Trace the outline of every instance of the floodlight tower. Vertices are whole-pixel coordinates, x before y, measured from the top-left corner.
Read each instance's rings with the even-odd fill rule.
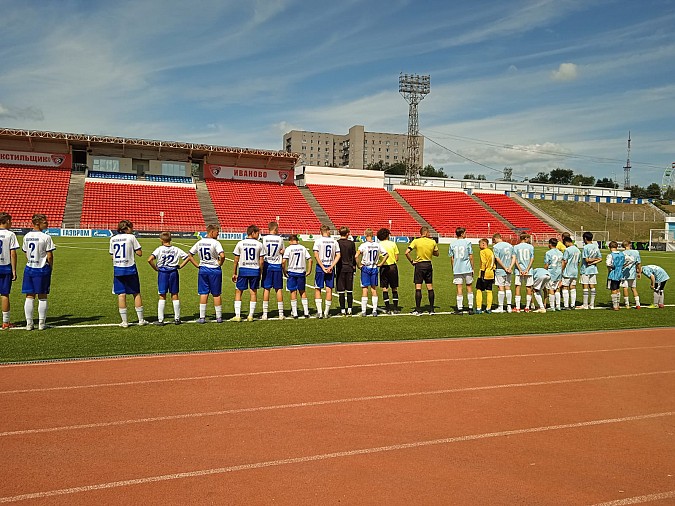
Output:
[[[627,161],[625,166],[623,167],[624,171],[624,189],[630,189],[630,176],[631,164],[630,157],[631,145],[631,141],[630,130],[629,133],[627,149]]]
[[[419,185],[420,156],[419,139],[419,128],[418,105],[430,91],[430,75],[405,74],[401,73],[399,77],[399,91],[409,104],[409,114],[406,153],[406,176],[403,184],[414,185]]]

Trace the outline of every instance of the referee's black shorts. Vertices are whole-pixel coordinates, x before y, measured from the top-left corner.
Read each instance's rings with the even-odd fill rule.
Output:
[[[336,289],[338,292],[353,291],[354,279],[354,271],[350,269],[346,269],[342,268],[339,273],[336,280]]]
[[[422,261],[415,263],[414,269],[414,284],[423,284],[421,283],[431,284],[433,281],[433,270],[431,261]]]
[[[380,268],[380,286],[385,289],[390,287],[393,289],[397,289],[399,286],[399,276],[398,271],[397,264],[393,264],[389,265],[382,265]]]

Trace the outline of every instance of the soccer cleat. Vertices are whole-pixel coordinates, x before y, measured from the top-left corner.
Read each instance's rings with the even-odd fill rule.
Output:
[[[2,324],[2,330],[8,330],[15,327],[15,325],[11,323],[7,322],[6,322]]]
[[[228,320],[231,322],[241,322],[242,320],[241,316],[235,316],[231,318]],[[199,319],[198,322],[199,324]]]
[[[351,316],[349,317],[353,316],[353,311],[350,309],[348,309],[347,314],[347,316]]]
[[[579,307],[581,308],[579,309],[585,310],[589,309],[589,306],[587,305],[583,305]]]
[[[206,323],[206,319],[204,318],[200,318],[195,321],[198,324],[204,324]]]
[[[532,312],[539,313],[545,313],[548,311],[544,308],[540,308],[535,310]]]
[[[149,322],[147,320],[143,319],[138,321],[138,326],[144,326],[149,324]]]
[[[246,319],[247,322],[251,322],[254,321],[254,316],[251,314],[249,314]]]
[[[665,305],[660,303],[658,306],[659,309],[661,309],[665,308]]]
[[[378,312],[377,311],[373,311],[370,315],[371,316],[376,317],[378,316]]]
[[[492,312],[492,310],[491,309],[487,309],[483,312],[485,312],[485,314],[491,314]]]
[[[282,320],[286,319],[285,315],[283,314],[279,314],[278,316],[278,320]]]
[[[509,305],[507,308],[507,313],[512,313],[512,311],[513,311],[511,306]]]
[[[40,321],[38,325],[38,330],[41,331],[46,330],[47,326],[45,322],[44,321]]]
[[[261,317],[261,320],[266,321],[264,320],[268,320],[268,316],[267,313],[263,313]]]
[[[501,307],[496,309],[493,312],[498,314],[507,312],[502,308]]]
[[[641,307],[642,306],[638,305],[636,306],[635,307],[636,311],[637,310],[641,309]]]
[[[475,312],[475,314],[482,314],[483,312],[484,311],[480,309],[476,309]],[[487,313],[487,309],[485,312]]]
[[[529,313],[530,312],[530,308],[528,307],[526,307],[522,310],[526,313]]]
[[[153,325],[159,326],[163,326],[165,325],[164,321],[158,321],[160,320],[153,322]]]
[[[475,314],[474,313],[474,310],[471,308],[468,309],[468,314],[471,315]]]
[[[520,311],[520,308],[516,307],[517,308],[513,308],[512,311],[512,312],[517,313],[521,312]]]
[[[367,314],[364,310],[364,312],[360,312],[355,315],[359,317],[363,317],[367,316]]]
[[[129,326],[128,322],[122,322],[118,325],[122,328],[128,328]],[[33,329],[33,325],[31,323],[30,328],[27,324],[27,330],[31,330]]]
[[[651,304],[647,306],[647,308],[652,309],[659,307],[655,304]]]
[[[631,308],[630,304],[626,304],[624,307],[626,308],[624,309],[631,309]]]
[[[174,324],[177,325],[179,325],[183,323],[181,320],[181,319],[178,318],[174,320]]]
[[[323,319],[323,314],[321,313],[317,313],[316,318],[319,319]]]
[[[411,315],[419,316],[421,314],[419,310],[416,309],[410,312]]]
[[[453,314],[458,315],[463,315],[463,311],[460,309],[455,309],[457,310],[453,311]]]
[[[294,319],[298,319],[300,317],[296,314],[292,314],[292,318]]]
[[[303,318],[308,319],[310,318],[310,313],[304,313]]]
[[[223,323],[223,321],[222,317],[217,317],[215,321],[215,323],[219,324],[222,323]]]

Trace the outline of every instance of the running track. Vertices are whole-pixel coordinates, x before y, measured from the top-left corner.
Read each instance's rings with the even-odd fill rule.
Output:
[[[675,328],[616,332],[498,338],[316,346],[0,366],[0,503],[31,504],[389,504],[582,505],[675,504]]]

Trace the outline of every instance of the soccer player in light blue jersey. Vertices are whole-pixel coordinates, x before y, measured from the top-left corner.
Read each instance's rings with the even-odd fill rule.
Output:
[[[361,270],[361,284],[362,288],[361,309],[361,316],[366,316],[367,311],[368,291],[370,289],[372,301],[372,316],[377,316],[378,295],[377,292],[379,268],[386,260],[388,254],[380,244],[374,241],[374,233],[371,228],[367,228],[364,233],[366,241],[361,244],[356,252],[355,256],[358,268]]]
[[[249,307],[249,313],[246,319],[248,322],[253,321],[257,302],[257,291],[259,287],[261,271],[265,255],[263,247],[259,240],[259,228],[255,225],[250,225],[247,229],[247,237],[237,243],[234,249],[234,269],[232,280],[236,284],[234,306],[235,315],[230,321],[241,322],[242,293],[248,288],[250,296]]]
[[[606,264],[609,270],[608,275],[608,287],[611,291],[612,310],[620,311],[620,286],[623,276],[625,257],[623,252],[618,251],[618,244],[615,240],[609,243],[610,254],[607,255]]]
[[[12,282],[17,280],[17,250],[19,246],[16,235],[10,230],[12,217],[8,213],[2,212],[0,215],[0,296],[2,308],[2,330],[8,330],[15,326],[10,323],[10,296]]]
[[[277,222],[269,222],[268,227],[269,233],[262,238],[262,245],[265,252],[262,275],[263,296],[261,320],[267,320],[269,306],[270,290],[274,289],[276,293],[278,316],[280,320],[284,320],[283,282],[282,261],[284,249],[284,240],[279,234],[279,227]]]
[[[109,252],[112,257],[114,270],[113,294],[118,295],[118,308],[122,322],[120,326],[124,328],[128,327],[128,321],[126,299],[126,295],[132,295],[134,299],[134,305],[138,320],[138,325],[144,325],[148,323],[143,316],[144,309],[140,289],[140,283],[135,260],[135,256],[142,256],[141,246],[133,233],[133,223],[128,220],[121,220],[118,225],[118,234],[111,238]]]
[[[518,271],[518,275],[515,280],[515,305],[514,312],[519,312],[521,299],[520,290],[521,285],[525,285],[526,289],[526,303],[524,309],[525,312],[529,312],[532,299],[532,288],[533,282],[532,271],[532,267],[534,260],[534,248],[530,242],[532,237],[527,233],[520,233],[520,243],[514,246],[515,265]]]
[[[548,284],[549,300],[549,305],[551,310],[561,310],[561,298],[560,287],[562,276],[562,267],[563,253],[558,247],[558,240],[555,238],[550,238],[548,245],[549,250],[546,253],[544,259],[545,268],[549,271],[550,279]]]
[[[473,292],[473,254],[472,245],[470,241],[466,239],[466,229],[459,226],[456,230],[456,240],[450,244],[448,255],[452,258],[453,278],[453,283],[456,287],[457,292],[456,297],[456,314],[463,314],[463,285],[466,285],[468,313],[473,314],[474,299]]]
[[[512,298],[511,285],[511,281],[515,260],[512,245],[502,239],[500,233],[495,233],[492,238],[495,263],[495,283],[498,288],[498,307],[493,313],[503,313],[505,302],[507,305],[507,311],[509,314],[512,310],[511,304]]]
[[[567,310],[576,308],[576,284],[579,271],[579,264],[581,257],[581,252],[574,243],[571,237],[566,237],[562,240],[566,248],[563,254],[562,269],[562,285],[563,309]]]
[[[195,322],[205,325],[208,296],[212,294],[217,323],[222,323],[222,266],[225,256],[222,244],[218,241],[219,229],[218,225],[207,225],[206,236],[193,245],[188,252],[190,261],[199,269],[198,280],[199,308],[199,319]],[[194,259],[194,255],[198,255],[199,263]]]
[[[158,318],[154,325],[164,326],[164,321],[167,293],[171,294],[173,308],[174,310],[174,323],[178,325],[182,323],[180,318],[181,310],[179,296],[179,275],[178,270],[183,268],[189,261],[187,253],[181,249],[171,244],[172,237],[170,232],[165,231],[160,234],[161,246],[155,249],[148,259],[148,263],[158,274],[158,292],[159,296],[158,307]]]
[[[647,265],[642,268],[642,273],[646,279],[650,280],[650,287],[654,293],[654,301],[652,305],[648,306],[650,308],[664,308],[664,291],[666,283],[669,278],[669,276],[663,268],[655,265]]]
[[[634,298],[636,310],[641,308],[639,294],[637,288],[637,281],[641,276],[641,257],[639,251],[632,248],[632,242],[625,240],[622,244],[624,248],[624,267],[622,285],[623,289],[625,308],[630,309],[629,292],[631,288]]]
[[[602,255],[597,244],[593,240],[593,234],[587,231],[583,233],[583,238],[584,244],[582,252],[581,275],[581,280],[583,288],[583,300],[582,309],[593,309],[595,303],[598,268],[597,266],[602,260]]]

